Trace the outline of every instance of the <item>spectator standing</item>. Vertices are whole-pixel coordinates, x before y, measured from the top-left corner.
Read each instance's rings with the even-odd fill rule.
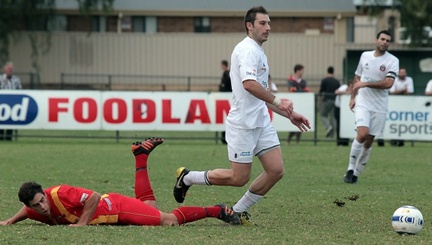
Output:
[[[12,62],[7,62],[4,66],[4,73],[0,78],[0,89],[5,90],[17,90],[22,89],[21,81],[20,81],[19,77],[18,77],[13,74],[14,66]],[[0,129],[0,140],[3,140],[12,141],[13,129]]]
[[[230,70],[229,65],[227,60],[222,60],[221,63],[221,68],[223,71],[222,78],[221,76],[221,81],[219,87],[219,91],[222,92],[232,92],[231,82],[230,75]]]
[[[319,93],[322,96],[323,100],[321,105],[320,112],[321,119],[326,129],[326,137],[332,138],[334,134],[334,128],[336,127],[334,114],[335,104],[335,100],[336,96],[335,92],[340,86],[340,81],[334,78],[334,68],[331,66],[327,68],[327,77],[321,80],[320,88]]]
[[[407,77],[407,73],[406,68],[402,67],[400,67],[398,76],[395,80],[394,84],[390,90],[390,94],[393,95],[410,95],[414,93],[414,83],[412,78],[408,76]],[[404,146],[404,140],[390,140],[390,144],[393,146]]]
[[[294,67],[294,74],[290,75],[288,79],[288,88],[289,92],[309,92],[310,90],[307,84],[306,80],[303,79],[304,70],[304,66],[300,64],[296,64]],[[296,136],[296,143],[298,144],[300,141],[301,136],[301,132],[295,131],[297,132],[289,132],[287,141],[290,143],[292,139],[293,136]]]
[[[232,92],[231,81],[229,71],[230,73],[230,70],[229,65],[227,60],[222,60],[221,63],[221,67],[223,71],[222,77],[221,78],[221,82],[219,86],[219,91],[222,92]],[[221,140],[223,144],[227,144],[225,135],[226,135],[225,131],[221,132]]]

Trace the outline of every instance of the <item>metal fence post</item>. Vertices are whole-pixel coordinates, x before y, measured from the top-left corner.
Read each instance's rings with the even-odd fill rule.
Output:
[[[60,89],[63,90],[64,88],[64,78],[65,74],[63,73],[59,74],[61,75],[60,85]]]
[[[189,75],[187,78],[187,91],[191,91],[191,78]]]

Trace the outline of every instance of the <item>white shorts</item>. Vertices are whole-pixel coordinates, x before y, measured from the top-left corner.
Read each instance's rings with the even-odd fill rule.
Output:
[[[385,129],[386,118],[387,114],[386,113],[376,112],[370,111],[362,107],[356,107],[355,110],[355,119],[356,127],[362,126],[370,128],[369,129],[369,135],[378,136],[378,137],[383,135],[384,127]]]
[[[268,123],[265,127],[261,128],[249,129],[240,129],[231,127],[226,124],[226,140],[228,144],[228,156],[229,160],[233,162],[244,163],[252,163],[253,157],[262,155],[269,150],[280,146],[280,142],[276,131],[271,123]]]

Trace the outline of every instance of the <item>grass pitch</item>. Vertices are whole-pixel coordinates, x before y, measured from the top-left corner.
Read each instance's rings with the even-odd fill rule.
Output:
[[[215,219],[207,219],[181,226],[166,227],[102,226],[71,227],[63,226],[48,226],[29,220],[10,226],[0,228],[0,244],[204,244],[409,244],[430,244],[432,233],[429,221],[432,216],[431,193],[432,180],[430,176],[432,164],[431,143],[417,143],[399,148],[389,146],[381,147],[374,145],[369,163],[356,185],[345,184],[342,179],[347,166],[350,147],[336,147],[334,143],[320,143],[316,146],[311,142],[302,142],[298,145],[282,143],[286,175],[263,199],[250,210],[255,227],[240,227],[228,226]],[[115,192],[133,196],[134,170],[134,159],[130,149],[131,142],[144,139],[132,133],[130,139],[122,139],[117,143],[112,140],[32,138],[9,142],[0,142],[0,220],[7,219],[22,207],[16,195],[20,184],[25,181],[34,180],[46,187],[62,183],[94,189],[100,193]],[[172,195],[176,169],[181,166],[196,170],[205,170],[229,166],[225,146],[210,140],[165,140],[149,157],[149,172],[160,210],[168,212],[178,206]],[[246,191],[247,187],[192,186],[183,205],[213,205],[219,203],[234,204]],[[413,236],[400,236],[391,229],[391,215],[401,205],[413,205],[421,210],[426,224],[420,234]],[[263,170],[256,158],[253,164],[252,180]],[[335,202],[345,202],[343,207],[338,206]],[[141,132],[147,136],[160,136]]]

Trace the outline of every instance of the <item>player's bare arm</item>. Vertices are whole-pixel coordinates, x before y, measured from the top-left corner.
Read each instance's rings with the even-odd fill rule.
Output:
[[[0,221],[0,225],[11,225],[19,222],[24,220],[28,218],[25,206],[23,206],[14,216],[6,220],[2,221]]]
[[[353,90],[357,90],[364,87],[372,88],[377,89],[388,89],[392,87],[394,82],[394,78],[390,77],[386,77],[384,80],[376,82],[365,82],[361,81],[355,84],[354,85]]]
[[[355,76],[353,80],[353,88],[351,94],[351,98],[349,103],[349,107],[352,111],[354,109],[355,105],[355,98],[358,92],[358,89],[354,89],[354,86],[360,82],[360,76],[356,75]]]
[[[311,127],[310,128],[310,123],[308,119],[302,115],[294,111],[293,110],[291,114],[289,114],[285,111],[281,110],[272,104],[267,103],[268,108],[272,110],[274,112],[280,115],[289,119],[294,125],[298,127],[301,132],[305,132],[309,130]],[[287,99],[281,99],[283,101]]]
[[[101,196],[99,193],[95,192],[93,192],[93,193],[88,199],[85,203],[83,208],[83,212],[79,220],[76,224],[72,224],[69,226],[84,226],[88,224],[93,216],[98,206]]]
[[[244,80],[243,85],[244,89],[259,99],[263,100],[264,101],[268,104],[272,104],[279,109],[279,110],[284,111],[288,114],[291,114],[293,110],[293,104],[291,100],[282,100],[278,99],[270,92],[265,89],[259,84],[254,80]]]

